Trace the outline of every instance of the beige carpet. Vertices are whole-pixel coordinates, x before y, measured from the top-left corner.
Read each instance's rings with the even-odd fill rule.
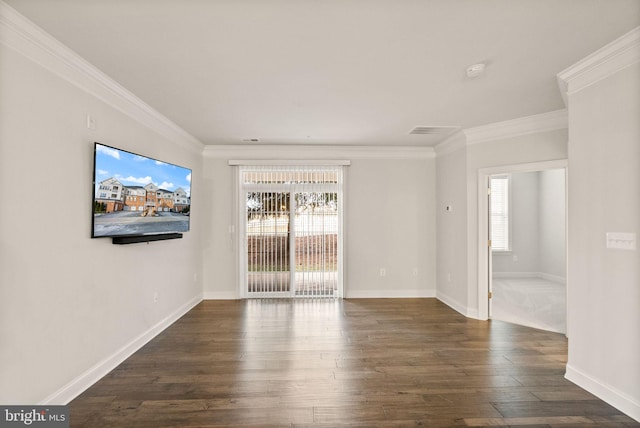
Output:
[[[491,304],[491,318],[548,331],[566,333],[566,285],[539,278],[493,278],[493,296]]]

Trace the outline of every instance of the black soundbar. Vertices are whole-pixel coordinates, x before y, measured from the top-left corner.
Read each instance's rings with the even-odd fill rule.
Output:
[[[112,238],[112,243],[117,245],[121,245],[137,243],[146,242],[165,240],[175,239],[179,239],[183,237],[183,233],[166,233],[168,234],[144,235],[138,235],[115,237]]]

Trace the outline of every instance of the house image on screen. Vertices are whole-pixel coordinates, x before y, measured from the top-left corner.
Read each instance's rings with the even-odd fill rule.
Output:
[[[159,188],[155,184],[150,183],[145,186],[125,186],[115,178],[112,177],[100,182],[96,190],[95,200],[99,207],[96,207],[96,212],[110,213],[120,211],[136,211],[140,212],[144,215],[152,215],[158,212],[183,212],[187,211],[190,204],[190,199],[184,189],[179,188],[174,191]]]
[[[185,190],[181,188],[177,188],[173,193],[173,204],[175,212],[185,212],[190,205],[190,199]]]
[[[118,180],[112,177],[101,182],[96,190],[96,201],[101,207],[100,211],[108,213],[118,211],[122,211],[124,208],[124,200],[125,188]]]
[[[159,188],[156,193],[157,193],[157,211],[162,212],[169,212],[173,211],[174,205],[174,192],[164,189]]]
[[[144,211],[146,192],[145,188],[141,186],[127,186],[125,189],[126,195],[124,209],[126,211]]]
[[[157,208],[157,193],[158,187],[152,183],[148,183],[144,188],[146,192],[144,212],[146,216],[150,214],[152,215],[156,212]]]

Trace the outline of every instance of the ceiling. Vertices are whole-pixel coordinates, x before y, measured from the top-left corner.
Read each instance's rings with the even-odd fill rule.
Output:
[[[446,138],[446,134],[409,135],[414,126],[468,128],[564,108],[555,74],[640,24],[640,0],[54,0],[5,0],[10,5],[205,144],[254,144],[242,140],[257,139],[263,144],[429,146]],[[468,65],[485,62],[485,73],[469,80],[464,73]]]

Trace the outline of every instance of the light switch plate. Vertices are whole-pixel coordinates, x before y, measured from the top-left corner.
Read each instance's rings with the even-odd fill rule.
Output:
[[[613,233],[611,232],[606,234],[607,244],[607,248],[629,250],[636,250],[636,233]]]

